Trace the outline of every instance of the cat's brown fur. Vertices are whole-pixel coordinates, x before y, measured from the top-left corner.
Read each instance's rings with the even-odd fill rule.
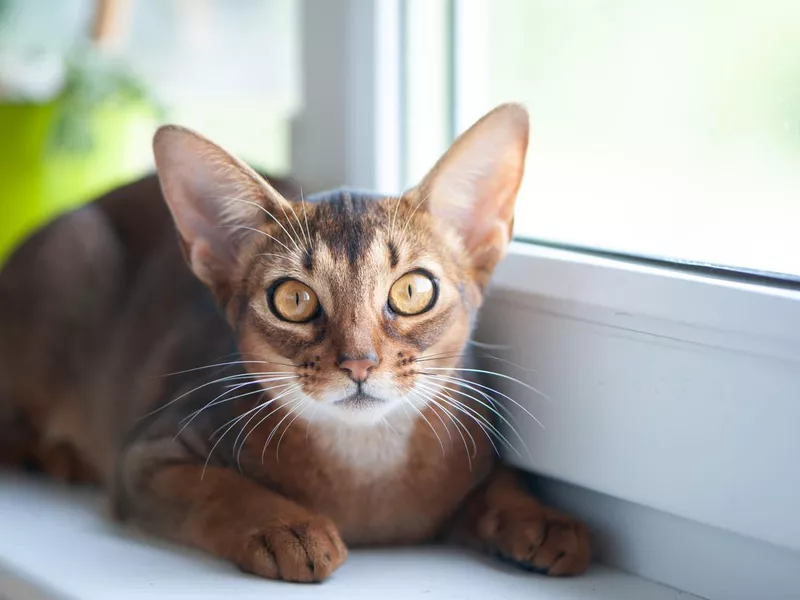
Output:
[[[230,155],[188,130],[168,126],[157,133],[154,147],[161,185],[152,177],[115,192],[39,231],[18,250],[0,275],[0,462],[34,465],[64,480],[97,480],[108,489],[117,517],[232,561],[248,572],[294,581],[319,581],[330,575],[346,558],[348,545],[417,543],[446,537],[516,561],[524,567],[554,575],[578,574],[589,565],[589,543],[585,527],[537,503],[508,469],[498,465],[490,440],[491,407],[469,376],[459,383],[449,377],[471,375],[465,347],[489,277],[510,239],[514,200],[522,175],[528,130],[526,112],[509,104],[493,111],[460,138],[418,187],[397,199],[340,191],[302,201],[286,182],[268,183]],[[402,275],[421,269],[435,277],[437,294],[429,311],[410,317],[395,313],[387,303],[388,288]],[[287,323],[277,316],[268,294],[287,276],[303,282],[317,294],[322,309],[309,323]],[[361,384],[346,367],[349,360],[370,366]]]

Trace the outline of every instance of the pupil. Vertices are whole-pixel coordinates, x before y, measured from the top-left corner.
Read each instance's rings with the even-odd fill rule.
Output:
[[[412,296],[412,286],[409,282],[407,289],[408,295],[410,299]]]
[[[296,292],[295,295],[295,296],[296,305],[299,307],[300,300],[299,293],[300,292]]]

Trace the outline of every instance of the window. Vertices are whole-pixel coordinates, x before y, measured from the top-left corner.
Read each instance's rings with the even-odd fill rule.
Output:
[[[544,0],[493,0],[489,2],[457,2],[464,14],[456,21],[465,74],[454,102],[467,97],[468,109],[459,113],[461,129],[488,106],[513,99],[526,103],[532,114],[532,137],[526,178],[519,200],[517,230],[518,237],[627,254],[800,276],[800,76],[800,4],[794,0],[741,1],[737,0],[602,0],[580,1]]]

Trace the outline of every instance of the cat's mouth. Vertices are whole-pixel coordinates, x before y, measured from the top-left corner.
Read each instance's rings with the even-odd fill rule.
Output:
[[[360,391],[359,391],[337,401],[333,404],[353,409],[364,409],[371,408],[377,405],[384,403],[384,400]]]

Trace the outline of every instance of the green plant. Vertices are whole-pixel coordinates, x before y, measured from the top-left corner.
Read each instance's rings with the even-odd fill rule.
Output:
[[[150,107],[158,117],[163,110],[151,92],[125,65],[98,52],[91,47],[74,52],[68,59],[66,64],[65,83],[57,98],[55,118],[49,140],[49,150],[77,154],[90,152],[93,147],[91,124],[91,118],[97,108],[115,104],[123,105],[140,104]]]

